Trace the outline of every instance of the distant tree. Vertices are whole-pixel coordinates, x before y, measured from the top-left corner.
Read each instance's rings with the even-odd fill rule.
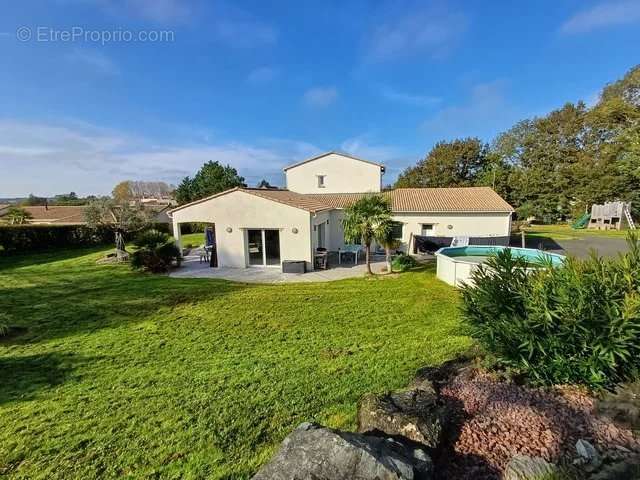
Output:
[[[360,240],[365,247],[366,268],[368,273],[372,274],[370,263],[370,251],[372,242],[378,237],[382,238],[386,238],[391,227],[391,208],[389,200],[383,196],[378,194],[367,195],[357,201],[351,206],[345,209],[342,223],[344,230],[345,239],[350,242],[354,242]]]
[[[87,203],[87,200],[79,198],[75,192],[70,192],[68,193],[55,195],[52,203],[56,205],[81,205]]]
[[[265,179],[262,179],[256,186],[256,188],[267,189],[275,188]]]
[[[181,204],[200,199],[231,188],[238,187],[246,187],[245,179],[239,175],[235,168],[228,165],[224,166],[217,162],[209,161],[203,165],[193,178],[185,177],[175,190],[176,200]]]
[[[24,209],[17,207],[10,207],[8,211],[5,215],[5,218],[8,223],[12,225],[21,225],[27,223],[28,219],[32,218],[32,215]]]
[[[131,181],[121,181],[114,187],[112,191],[112,195],[113,199],[117,202],[122,202],[129,201],[133,199],[133,193],[131,187]]]
[[[114,233],[116,252],[116,256],[119,261],[127,260],[128,256],[125,243],[125,235],[140,231],[149,226],[151,219],[149,211],[144,209],[140,204],[127,201],[122,202],[118,202],[112,199],[106,199],[102,198],[91,202],[85,209],[85,220],[88,226],[92,228],[110,228]]]
[[[48,201],[46,197],[40,197],[33,195],[35,194],[30,194],[28,198],[23,201],[22,204],[24,206],[42,206],[46,205]]]
[[[425,158],[412,167],[407,168],[398,178],[395,184],[396,188],[411,187],[444,187],[467,186],[474,184],[479,174],[486,168],[488,147],[476,138],[455,139],[449,142],[443,141],[437,143]]]

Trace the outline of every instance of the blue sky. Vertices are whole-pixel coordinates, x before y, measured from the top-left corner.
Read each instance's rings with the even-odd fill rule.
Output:
[[[0,12],[0,197],[69,192],[105,194],[122,179],[164,180],[175,184],[210,159],[234,165],[252,186],[262,178],[282,184],[282,166],[326,150],[341,150],[388,165],[385,181],[390,183],[401,170],[423,156],[438,140],[474,135],[487,140],[521,119],[545,113],[567,101],[595,102],[602,85],[618,78],[637,63],[640,40],[640,0],[589,1],[577,0],[523,2],[501,1],[376,2],[372,1],[293,2],[176,0],[68,0],[5,2]]]

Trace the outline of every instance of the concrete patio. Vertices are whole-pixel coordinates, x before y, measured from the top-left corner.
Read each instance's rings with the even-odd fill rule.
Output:
[[[171,272],[169,276],[179,278],[215,278],[244,283],[285,283],[308,282],[324,282],[364,276],[367,268],[362,261],[357,266],[351,261],[344,262],[340,265],[330,262],[330,268],[301,274],[282,273],[281,267],[217,268],[211,268],[207,262],[201,262],[198,254],[186,256],[180,268]],[[385,266],[384,258],[377,256],[370,262],[373,273],[380,273]]]

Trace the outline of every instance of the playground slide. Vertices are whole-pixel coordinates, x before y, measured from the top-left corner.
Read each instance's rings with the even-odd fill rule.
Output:
[[[583,215],[570,226],[574,229],[582,229],[586,228],[587,224],[589,223],[590,217],[591,216],[588,212]]]

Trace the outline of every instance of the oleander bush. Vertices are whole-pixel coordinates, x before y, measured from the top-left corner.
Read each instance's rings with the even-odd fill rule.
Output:
[[[159,273],[166,272],[175,264],[179,265],[182,259],[180,250],[168,234],[154,229],[149,229],[138,236],[134,241],[134,245],[139,248],[131,254],[131,265],[133,269],[146,270],[155,273]]]
[[[491,258],[472,275],[472,283],[462,288],[463,312],[471,327],[474,335],[498,363],[523,375],[533,384],[582,384],[594,389],[611,389],[623,382],[636,377],[640,366],[640,242],[637,235],[631,233],[628,238],[628,252],[610,261],[594,255],[584,261],[569,257],[562,266],[542,268],[527,272],[524,260],[513,257],[508,249]]]

